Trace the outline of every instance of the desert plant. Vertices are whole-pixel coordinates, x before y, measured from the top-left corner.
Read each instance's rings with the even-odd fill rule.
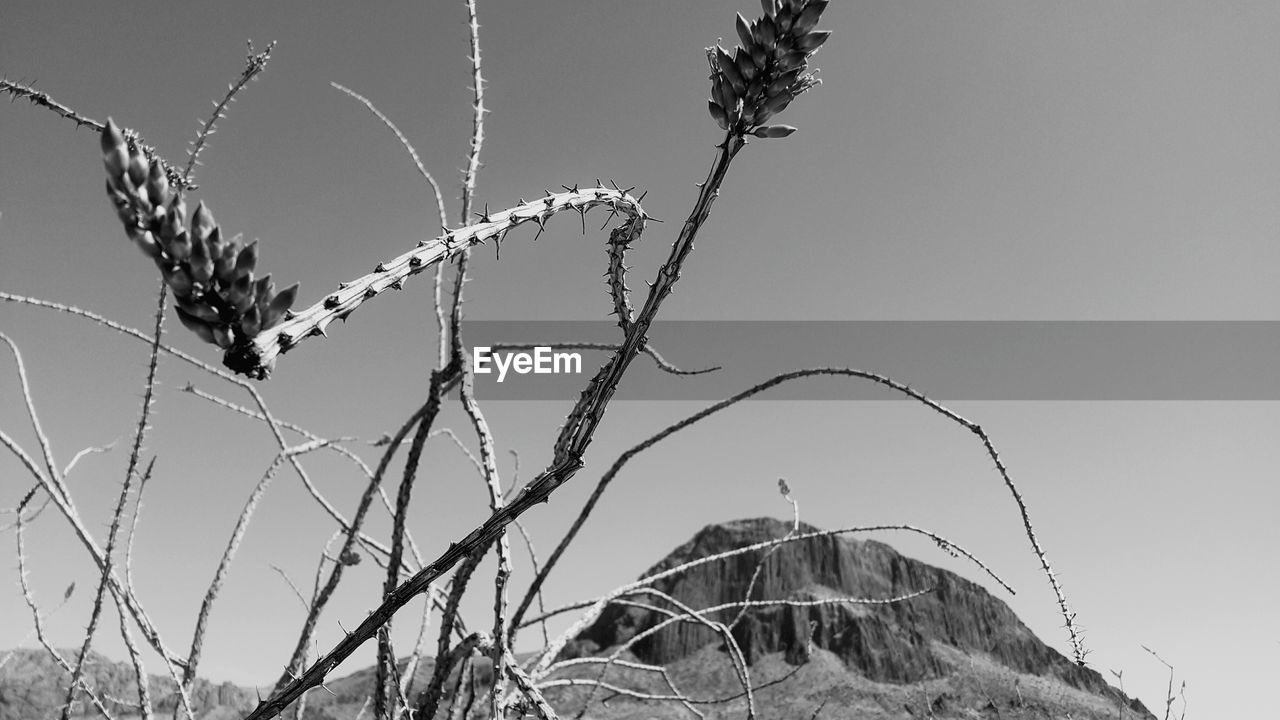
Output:
[[[18,561],[24,563],[23,533],[38,501],[51,502],[68,522],[100,571],[93,611],[78,658],[87,658],[105,606],[112,601],[137,674],[137,709],[147,719],[156,711],[134,632],[159,655],[179,694],[173,711],[195,717],[192,698],[212,609],[260,501],[281,468],[290,466],[338,527],[321,554],[311,593],[292,585],[306,611],[297,642],[278,681],[247,719],[264,720],[293,707],[302,718],[307,691],[318,688],[343,661],[369,640],[377,643],[376,684],[368,706],[374,718],[556,715],[542,693],[546,688],[581,685],[614,693],[681,704],[697,715],[699,702],[665,680],[668,691],[656,693],[608,684],[608,669],[626,664],[623,647],[602,658],[561,658],[566,643],[609,604],[643,602],[679,622],[699,622],[725,637],[748,717],[754,717],[753,681],[729,630],[750,606],[791,601],[751,600],[710,608],[689,607],[652,589],[657,574],[580,605],[525,618],[546,580],[614,477],[630,459],[676,433],[772,387],[807,377],[830,376],[871,381],[914,400],[974,433],[1016,501],[1028,538],[1061,607],[1077,662],[1084,664],[1085,650],[1062,590],[1033,531],[1027,508],[989,437],[981,427],[904,384],[878,373],[842,367],[786,371],[673,424],[626,451],[601,477],[593,494],[512,611],[508,599],[511,570],[510,531],[526,511],[546,501],[579,472],[618,385],[640,353],[653,353],[647,334],[678,281],[735,158],[754,139],[767,139],[766,153],[797,129],[773,122],[795,100],[818,84],[809,64],[830,33],[817,27],[828,0],[764,0],[762,16],[736,19],[737,47],[707,49],[710,75],[708,111],[723,133],[704,181],[642,303],[632,305],[625,255],[654,219],[641,206],[644,196],[617,185],[575,186],[497,211],[472,212],[486,110],[475,2],[468,0],[474,129],[464,177],[460,224],[449,230],[438,187],[402,134],[370,101],[341,86],[393,129],[436,192],[443,232],[332,291],[306,309],[293,310],[299,286],[279,291],[258,269],[258,247],[227,236],[203,201],[187,214],[196,159],[232,97],[265,68],[271,51],[249,53],[244,70],[197,136],[181,172],[132,131],[84,117],[28,86],[3,80],[1,90],[99,130],[109,196],[128,238],[157,265],[162,279],[154,330],[150,335],[67,305],[3,292],[4,300],[81,316],[150,344],[142,409],[104,548],[87,527],[66,479],[72,467],[60,468],[43,431],[17,346],[9,340],[29,416],[39,439],[41,463],[3,431],[0,440],[36,482],[16,506]],[[567,416],[553,444],[551,462],[510,497],[499,476],[496,444],[475,394],[461,315],[469,249],[488,242],[496,246],[522,224],[544,225],[562,211],[586,212],[604,208],[621,222],[608,234],[606,275],[620,337]],[[187,391],[266,425],[279,450],[244,504],[199,610],[189,650],[181,655],[166,642],[131,583],[130,560],[139,502],[152,466],[142,457],[159,354],[170,354],[250,394],[254,408],[190,386]],[[181,324],[224,351],[223,364],[256,382],[278,371],[279,358],[378,295],[434,267],[440,355],[420,407],[386,440],[376,467],[369,467],[339,438],[325,438],[275,417],[256,385],[164,343],[162,329],[170,293]],[[490,517],[427,561],[408,530],[412,497],[428,437],[446,432],[434,426],[455,391],[480,451],[471,459],[488,493]],[[349,569],[367,555],[385,569],[381,602],[337,644],[313,658],[317,622]],[[425,621],[406,668],[399,667],[390,625],[410,601],[426,594],[439,615],[434,666],[422,687],[416,671],[424,656]],[[353,512],[346,516],[312,484],[300,459],[319,451],[337,452],[352,461],[366,483]],[[459,606],[475,572],[490,550],[497,554],[491,628],[475,631],[461,622]],[[42,610],[24,585],[38,638],[70,678],[60,712],[65,719],[82,695],[109,718],[114,707],[84,680],[82,660],[68,661],[44,639]],[[571,628],[545,642],[533,659],[517,660],[513,649],[519,632],[568,610],[585,611]],[[390,536],[382,540],[362,530],[376,501],[393,517]],[[952,554],[977,559],[936,533],[901,524],[835,531],[901,530],[925,535]],[[406,445],[408,458],[393,500],[383,488],[393,457]],[[761,552],[760,567],[775,547],[813,537],[799,532],[797,508],[794,534],[733,553]],[[900,603],[930,588],[900,597],[829,599],[822,603]],[[441,299],[446,261],[454,261],[451,298]],[[599,666],[594,677],[579,677],[570,670]],[[723,559],[719,556],[687,564],[668,573]],[[664,678],[660,666],[632,668]],[[484,657],[492,680],[479,682]],[[436,583],[453,570],[447,591]],[[728,623],[716,613],[737,613]],[[797,507],[785,483],[782,494]],[[303,437],[290,444],[286,431]]]

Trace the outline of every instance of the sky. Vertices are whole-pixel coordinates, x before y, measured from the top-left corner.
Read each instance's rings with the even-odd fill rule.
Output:
[[[833,36],[813,60],[823,82],[778,118],[800,129],[790,139],[753,141],[737,158],[661,321],[1279,321],[1280,203],[1280,6],[1262,2],[840,2],[823,17]],[[370,98],[401,127],[443,187],[453,227],[471,122],[466,13],[462,3],[78,4],[7,0],[0,25],[0,76],[31,84],[95,120],[112,116],[176,160],[242,65],[246,40],[277,43],[266,72],[239,95],[202,158],[196,193],[226,230],[260,240],[260,264],[281,286],[301,281],[300,305],[439,232],[434,198],[397,141],[364,107],[329,86],[336,81]],[[1280,667],[1280,624],[1275,615],[1280,406],[1272,399],[1085,399],[1050,393],[1023,401],[960,396],[948,405],[987,430],[1027,503],[1033,523],[1083,628],[1092,666],[1155,709],[1162,708],[1168,670],[1142,648],[1152,648],[1187,682],[1188,717],[1250,716],[1269,706],[1269,686]],[[1047,644],[1070,651],[1062,620],[1006,488],[974,435],[914,402],[802,400],[784,394],[739,405],[646,451],[624,469],[547,586],[548,607],[599,594],[631,580],[707,523],[761,515],[791,517],[775,483],[786,477],[805,521],[823,528],[905,522],[938,532],[975,553],[1019,591],[998,594]],[[498,210],[551,189],[607,179],[648,191],[644,209],[659,218],[630,256],[634,288],[655,274],[709,167],[721,134],[707,114],[706,46],[734,41],[733,13],[758,14],[756,2],[478,2],[487,109],[476,201]],[[132,327],[151,328],[157,282],[154,266],[129,245],[104,194],[97,137],[46,111],[18,101],[0,106],[0,291],[80,306]],[[243,390],[164,356],[147,453],[157,456],[134,547],[135,586],[171,645],[185,652],[197,609],[241,506],[277,451],[265,428],[182,391],[186,384],[245,403]],[[116,442],[114,451],[85,457],[69,480],[89,528],[101,539],[124,472],[146,371],[146,345],[80,319],[9,302],[0,306],[0,329],[21,347],[42,421],[62,465],[82,448]],[[396,428],[423,399],[435,353],[428,280],[413,280],[402,293],[373,300],[343,325],[285,357],[261,390],[274,413],[323,436],[373,439]],[[292,649],[302,612],[277,567],[305,589],[333,525],[287,471],[266,493],[213,614],[203,670],[213,680],[269,684]],[[464,312],[473,321],[604,320],[604,216],[555,218],[537,243],[526,229],[476,254]],[[544,558],[605,469],[625,449],[705,405],[706,389],[687,391],[696,401],[634,399],[623,387],[574,480],[522,520]],[[488,516],[484,487],[447,438],[431,443],[410,529],[426,555],[443,548]],[[73,579],[80,589],[47,623],[58,647],[78,643],[89,615],[94,574],[65,522],[50,510],[28,529],[29,571],[35,595],[50,609]],[[768,359],[748,383],[803,365],[858,366],[913,382],[850,341],[788,351],[764,334],[743,346],[676,344],[669,359],[690,366]],[[485,407],[510,485],[517,450],[524,482],[542,467],[573,395],[557,400],[490,401]],[[362,564],[321,622],[319,645],[325,650],[377,603],[380,574]],[[0,579],[0,648],[34,645],[11,548]],[[11,358],[0,361],[0,427],[36,456]],[[315,455],[304,463],[339,508],[352,508],[363,483],[348,463]],[[906,553],[997,589],[978,571],[902,534],[877,536]],[[10,455],[0,459],[0,507],[13,507],[32,481]],[[168,317],[169,342],[216,365],[219,355]],[[1173,362],[1154,350],[1108,369],[1140,377]],[[484,627],[491,593],[477,589],[466,608],[471,623]],[[451,406],[440,418],[474,448],[463,413]],[[522,543],[516,540],[514,588],[532,577]],[[838,394],[854,380],[813,378],[810,392]],[[94,647],[123,659],[117,634],[103,629]],[[414,609],[395,628],[403,647],[417,630]],[[964,358],[940,346],[939,365]],[[370,464],[379,449],[354,443]],[[363,650],[345,670],[371,661]],[[370,528],[387,533],[385,513]]]

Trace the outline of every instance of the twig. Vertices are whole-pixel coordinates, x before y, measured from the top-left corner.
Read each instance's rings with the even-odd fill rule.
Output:
[[[149,686],[149,681],[141,655],[127,621],[125,609],[117,597],[113,594],[113,598],[119,623],[121,637],[126,646],[134,670],[139,701],[138,706],[142,720],[152,720],[152,703]],[[140,497],[154,465],[154,458],[140,480],[135,502],[135,511],[126,543],[126,583],[132,593],[131,572],[130,565],[132,545],[137,519],[137,509],[140,505]]]
[[[529,676],[521,668],[508,647],[505,656],[504,669],[519,691],[530,703],[536,716],[542,720],[558,720],[558,716]]]
[[[159,290],[154,329],[154,341],[151,349],[144,389],[142,406],[129,457],[126,474],[112,518],[106,547],[104,551],[105,564],[102,568],[90,619],[67,693],[61,716],[61,720],[69,720],[77,683],[83,671],[83,665],[88,655],[101,613],[104,596],[107,590],[112,569],[114,549],[122,518],[126,510],[129,493],[136,471],[147,429],[154,394],[159,354],[159,342],[162,335],[164,315],[167,301],[167,286],[161,281]],[[153,457],[145,475],[150,475],[155,461]]]
[[[215,133],[214,125],[224,117],[229,104],[234,100],[236,94],[264,70],[275,45],[274,41],[268,44],[267,48],[261,53],[254,53],[252,40],[249,40],[245,66],[237,80],[230,84],[227,92],[221,100],[214,103],[214,111],[202,125],[188,152],[188,160],[182,175],[185,182],[189,183],[200,154],[207,146],[207,138]]]
[[[506,690],[503,669],[507,654],[507,583],[511,574],[510,545],[506,530],[499,535],[497,546],[497,565],[494,584],[494,619],[491,657],[493,664],[493,680],[490,696],[490,712],[495,715],[499,709],[501,697]],[[498,473],[493,437],[484,416],[474,395],[474,375],[464,369],[460,398],[466,412],[471,421],[479,443],[484,477],[489,494],[490,512],[498,512],[505,502]],[[466,367],[466,354],[464,349],[463,362]]]
[[[15,532],[17,547],[19,584],[25,601],[32,613],[37,639],[58,665],[69,674],[73,673],[72,668],[52,646],[45,637],[41,615],[28,582],[25,560],[24,531],[24,523],[22,515],[26,500],[18,506],[18,519]],[[89,698],[102,715],[110,720],[112,716],[96,693],[84,683],[83,679],[76,677],[73,681],[72,687],[79,687]]]
[[[403,541],[413,486],[415,482],[423,448],[439,407],[440,389],[446,378],[446,370],[437,370],[432,373],[428,395],[427,411],[419,422],[409,453],[397,495],[393,524],[391,549],[383,591],[385,595],[390,594],[399,583],[400,560],[403,550]],[[391,718],[395,715],[395,698],[390,677],[390,673],[396,662],[390,639],[390,618],[379,638],[379,642],[374,703],[374,715],[376,719]]]
[[[330,82],[330,85],[362,103],[389,129],[394,133],[410,157],[420,175],[425,179],[433,190],[438,210],[440,227],[448,223],[440,186],[431,173],[426,169],[413,145],[394,123],[366,97],[336,82]]]
[[[64,118],[72,121],[79,127],[88,127],[98,132],[105,128],[105,124],[81,114],[51,98],[48,94],[28,86],[6,80],[0,78],[0,94],[8,93],[15,98],[24,99],[37,106],[49,109]],[[193,190],[198,188],[186,184],[181,173],[163,158],[154,147],[142,141],[137,132],[130,129],[123,129],[123,133],[131,145],[138,148],[149,159],[155,159],[160,163],[171,185],[176,185],[179,189]]]
[[[284,569],[274,563],[269,566],[277,572],[293,591],[298,598],[304,609],[309,609],[310,605],[306,598]]]
[[[251,492],[237,520],[204,598],[198,615],[188,659],[188,683],[194,678],[201,654],[210,614],[258,504],[273,480],[279,468],[289,456],[312,452],[325,446],[329,441],[312,441],[278,453]]]
[[[87,660],[97,626],[103,607],[103,602],[109,587],[109,576],[112,565],[111,560],[120,526],[120,521],[124,514],[133,473],[129,472],[123,482],[115,512],[112,518],[105,555],[107,563],[100,576],[88,626],[85,632],[84,639],[74,667],[61,714],[62,720],[68,720],[72,709],[76,691],[83,688],[82,676],[84,665]],[[136,648],[131,648],[131,656],[136,660]],[[145,473],[150,475],[155,458]],[[121,623],[127,629],[121,614]],[[139,679],[140,684],[146,681]],[[148,381],[148,386],[154,384]]]

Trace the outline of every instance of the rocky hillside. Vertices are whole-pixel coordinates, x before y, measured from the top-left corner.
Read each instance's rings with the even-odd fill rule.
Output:
[[[933,587],[933,592],[898,604],[752,608],[732,630],[749,664],[799,667],[815,653],[864,685],[881,687],[880,692],[911,697],[908,687],[993,683],[997,686],[970,693],[979,705],[971,710],[999,710],[993,695],[1009,695],[1011,704],[1026,703],[1029,686],[1052,685],[1049,695],[1082,700],[1050,716],[1092,717],[1087,706],[1095,707],[1098,717],[1114,717],[1121,706],[1129,717],[1152,717],[1145,707],[1111,687],[1096,671],[1080,667],[1039,640],[1004,603],[979,586],[955,574],[903,556],[883,543],[834,536],[783,545],[766,558],[749,599],[813,600],[837,597],[888,598]],[[763,555],[758,553],[737,556],[658,581],[654,587],[696,609],[743,600]],[[791,524],[762,517],[708,526],[644,574],[651,575],[703,557],[787,535]],[[635,643],[629,653],[642,662],[675,667],[708,660],[707,650],[724,644],[711,628],[695,623],[677,623]],[[566,656],[593,655],[624,643],[667,617],[663,612],[633,606],[613,605],[566,650]],[[738,613],[732,609],[713,618],[728,622]],[[887,717],[912,715],[900,706]],[[1050,697],[1041,703],[1048,713],[1056,701]],[[820,688],[808,687],[802,691],[811,696]],[[802,533],[817,530],[802,524]],[[839,681],[822,691],[834,691]]]
[[[761,569],[749,598],[807,600],[843,597],[887,598],[933,587],[930,593],[894,605],[828,605],[751,608],[731,630],[750,667],[757,716],[763,720],[954,718],[1138,720],[1155,719],[1140,702],[1127,698],[1091,669],[1081,668],[1036,638],[1005,604],[979,586],[952,573],[903,556],[883,543],[830,537],[783,545],[761,562],[762,554],[736,556],[655,582],[656,588],[695,609],[743,600],[758,565]],[[622,659],[665,666],[666,679],[647,671],[614,666],[604,678],[610,685],[667,697],[677,687],[708,720],[746,717],[747,706],[721,638],[703,625],[680,622],[624,649]],[[20,650],[0,671],[0,720],[33,720],[46,717],[63,702],[62,675],[43,652]],[[639,700],[611,692],[593,696],[580,685],[548,689],[547,696],[569,718],[586,705],[585,717],[594,720],[662,720],[695,717],[683,703],[660,699]],[[645,576],[700,558],[786,535],[791,524],[771,519],[749,519],[708,526],[652,568]],[[615,604],[566,648],[562,658],[608,654],[668,616],[660,610]],[[306,720],[356,718],[373,686],[373,670],[368,668],[328,683],[329,693],[311,693]],[[240,717],[254,704],[255,690],[201,683],[195,698],[202,720]],[[90,666],[93,683],[115,698],[136,698],[127,665],[94,657]],[[171,681],[153,677],[153,693],[172,709]],[[579,666],[558,677],[598,678],[598,666]],[[736,609],[712,617],[727,624],[737,615]],[[432,665],[429,660],[417,669],[423,682]]]
[[[24,648],[1,654],[0,659],[8,658],[0,670],[0,720],[40,720],[57,717],[65,699],[67,675],[42,648]],[[124,662],[114,662],[95,652],[90,652],[85,665],[85,677],[88,684],[99,691],[113,717],[123,719],[136,716],[137,690],[132,666]],[[241,688],[230,683],[214,684],[198,679],[190,699],[201,720],[224,720],[241,717],[256,705],[257,695],[253,688]],[[159,715],[169,717],[178,702],[175,683],[167,676],[151,675],[149,679],[150,692]],[[74,716],[100,717],[99,713],[80,696],[72,710]],[[79,650],[64,649],[59,652],[69,663],[79,656]]]

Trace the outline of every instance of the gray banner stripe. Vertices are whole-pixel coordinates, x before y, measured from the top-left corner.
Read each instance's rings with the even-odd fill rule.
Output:
[[[1099,401],[1280,400],[1280,321],[672,321],[658,323],[650,331],[651,344],[670,362],[686,370],[722,365],[718,372],[684,378],[659,371],[649,358],[640,357],[619,389],[616,400],[718,400],[787,370],[825,366],[850,367],[885,374],[940,400],[1050,400]],[[496,371],[477,375],[477,397],[490,400],[573,400],[609,354],[567,347],[572,342],[618,343],[621,333],[609,322],[473,321],[465,325],[465,340],[470,348],[507,343],[537,343],[557,352],[579,352],[582,360],[582,374],[518,374],[512,365],[501,384]],[[868,381],[820,377],[787,383],[756,397],[765,400],[881,400],[901,397]]]

